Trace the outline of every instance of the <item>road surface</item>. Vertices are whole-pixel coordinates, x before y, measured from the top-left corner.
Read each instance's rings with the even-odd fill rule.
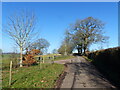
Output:
[[[116,87],[114,86],[100,74],[97,70],[90,62],[86,61],[83,57],[77,56],[77,58],[75,58],[67,60],[54,61],[54,63],[65,64],[67,65],[67,69],[64,71],[68,73],[66,74],[65,78],[63,80],[60,88],[104,88],[104,89],[105,90],[105,88],[114,88]]]

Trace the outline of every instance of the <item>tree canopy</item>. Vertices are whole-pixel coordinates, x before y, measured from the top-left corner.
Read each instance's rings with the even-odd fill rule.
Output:
[[[27,45],[32,39],[33,38],[36,36],[35,33],[36,21],[36,17],[35,13],[34,13],[30,11],[22,10],[19,12],[14,13],[14,15],[9,16],[7,20],[7,24],[4,30],[6,31],[8,35],[12,38],[19,47],[20,51],[20,56],[21,58],[20,63],[20,67],[22,67],[22,59],[23,55],[22,55],[24,50],[25,50]]]
[[[66,36],[67,38],[64,39],[64,41],[68,40],[68,38],[70,38],[69,39],[71,43],[70,45],[78,50],[78,53],[85,54],[86,51],[88,50],[89,46],[95,43],[102,42],[104,43],[108,38],[109,37],[104,36],[104,32],[102,31],[104,27],[104,23],[98,19],[96,19],[92,17],[88,17],[82,20],[76,20],[75,24],[72,24],[69,29],[70,30],[67,30]],[[68,33],[69,33],[69,37],[68,37]],[[63,42],[62,47],[64,44]],[[73,50],[73,49],[74,48],[70,49]],[[68,45],[68,42],[67,43]]]
[[[31,44],[29,47],[30,50],[34,49],[38,49],[39,50],[43,53],[47,52],[47,50],[50,45],[50,44],[46,39],[42,38],[39,39],[32,43]]]

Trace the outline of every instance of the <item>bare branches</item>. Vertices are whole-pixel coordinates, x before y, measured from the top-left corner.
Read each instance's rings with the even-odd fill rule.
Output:
[[[88,47],[88,46],[94,43],[101,42],[105,42],[108,37],[104,36],[102,30],[104,27],[104,23],[99,20],[92,17],[88,17],[82,20],[77,20],[74,25],[71,26],[69,26],[73,28],[69,28],[72,30],[69,30],[71,36],[75,45],[77,48],[78,49],[84,50],[84,54],[85,52],[85,51]]]
[[[35,27],[36,20],[35,19],[35,14],[33,13],[28,13],[24,11],[23,11],[19,13],[14,15],[15,16],[9,16],[8,19],[8,23],[6,31],[8,32],[8,33],[15,41],[20,47],[24,47],[25,43],[30,39],[32,34],[33,34]]]
[[[22,10],[24,11],[18,12],[20,13],[16,13],[12,16],[9,16],[8,19],[7,24],[6,31],[8,34],[8,35],[12,37],[12,38],[19,47],[20,48],[20,52],[21,54],[20,53],[21,59],[20,64],[22,67],[22,51],[24,51],[24,49],[25,49],[27,45],[31,40],[34,36],[32,36],[34,33],[35,28],[36,24],[36,17],[34,13],[29,12]]]

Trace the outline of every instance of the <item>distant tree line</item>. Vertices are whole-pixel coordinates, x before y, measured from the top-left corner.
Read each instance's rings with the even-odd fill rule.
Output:
[[[58,50],[59,53],[67,55],[67,54],[71,54],[73,51],[73,50],[77,49],[79,55],[84,55],[87,53],[85,52],[89,50],[89,46],[95,43],[101,42],[103,43],[107,42],[105,41],[108,40],[108,37],[104,35],[104,32],[102,31],[104,27],[104,23],[98,19],[96,19],[92,17],[88,17],[82,20],[76,20],[76,22],[74,24],[70,25],[70,27],[66,30],[65,35],[65,37],[59,49]]]

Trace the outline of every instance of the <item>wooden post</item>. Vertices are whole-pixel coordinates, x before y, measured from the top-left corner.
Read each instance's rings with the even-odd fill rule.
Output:
[[[41,70],[41,65],[42,65],[40,60],[40,68]]]
[[[41,65],[42,65],[41,62],[42,58],[40,57],[40,70],[42,66]]]
[[[40,68],[40,59],[41,61],[40,57],[38,57],[39,63],[39,70]]]
[[[54,54],[53,56],[53,62],[54,60]]]
[[[11,85],[12,75],[12,60],[10,63],[10,71],[9,82],[9,87]]]
[[[54,54],[53,56],[52,65],[54,62]]]
[[[43,57],[43,64],[44,62],[44,55]]]
[[[51,59],[50,60],[52,65],[53,58],[54,57],[50,56]]]

